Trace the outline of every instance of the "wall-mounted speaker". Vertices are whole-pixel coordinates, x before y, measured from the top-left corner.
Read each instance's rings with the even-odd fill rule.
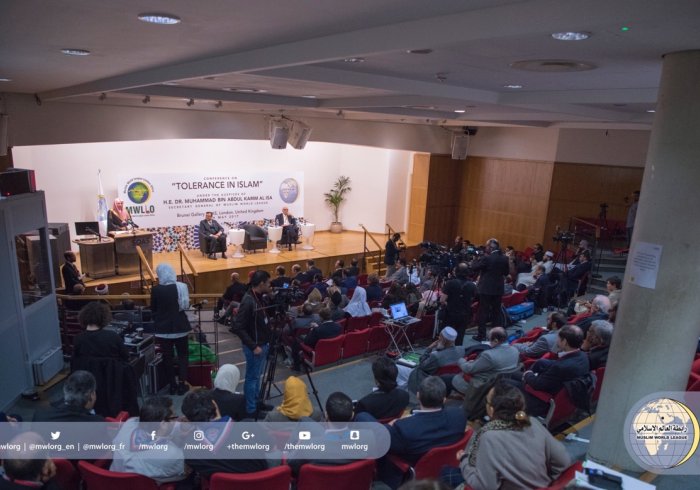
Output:
[[[18,169],[10,169],[0,174],[0,195],[5,196],[17,195],[20,194],[34,192],[36,191],[36,183],[34,170]]]
[[[290,145],[296,149],[303,149],[305,146],[310,136],[312,129],[311,127],[305,124],[300,121],[294,121],[291,128],[288,141]]]
[[[273,149],[284,149],[286,148],[289,136],[289,127],[285,122],[281,121],[270,121],[270,144]]]
[[[455,134],[453,138],[452,145],[452,151],[451,158],[457,160],[464,160],[467,158],[469,139],[469,135],[465,134]]]
[[[0,156],[6,156],[8,153],[8,132],[9,116],[4,114],[0,115]]]

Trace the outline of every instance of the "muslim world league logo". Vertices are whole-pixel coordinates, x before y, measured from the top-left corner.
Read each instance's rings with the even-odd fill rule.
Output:
[[[688,461],[696,451],[700,437],[700,432],[696,416],[685,404],[670,398],[656,398],[642,404],[637,410],[633,410],[628,417],[626,441],[629,452],[637,457],[639,463],[651,470],[660,470],[678,467]]]
[[[153,216],[155,212],[155,205],[146,205],[153,195],[153,186],[147,179],[141,178],[133,178],[128,181],[124,187],[123,194],[127,196],[128,200],[133,204],[125,208],[134,216]]]
[[[298,196],[299,191],[299,187],[298,183],[295,179],[291,178],[287,178],[280,184],[279,191],[280,196],[283,202],[289,204],[295,202]]]

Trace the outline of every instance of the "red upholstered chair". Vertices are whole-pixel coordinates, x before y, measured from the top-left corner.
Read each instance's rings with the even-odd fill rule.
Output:
[[[357,282],[358,286],[366,286],[368,283],[368,274],[360,274],[357,278]]]
[[[438,370],[433,374],[436,376],[441,376],[445,374],[458,374],[462,372],[460,368],[457,364],[452,364],[450,365],[442,366],[438,368]]]
[[[468,427],[462,438],[458,441],[450,445],[433,448],[421,457],[413,468],[406,462],[394,455],[389,455],[390,461],[405,474],[410,472],[410,478],[419,480],[432,478],[437,479],[443,466],[448,466],[457,467],[458,463],[456,459],[456,454],[458,450],[465,448],[473,433],[473,429]]]
[[[291,469],[286,464],[265,470],[251,473],[214,473],[211,477],[209,485],[209,490],[229,490],[255,488],[267,490],[289,490],[291,478]]]
[[[511,294],[502,296],[502,305],[506,308],[513,306],[514,296],[515,296],[512,292]]]
[[[358,330],[366,329],[369,325],[370,316],[363,316],[361,317],[351,317],[347,318],[347,327],[346,332],[348,333],[353,331]]]
[[[87,490],[122,490],[127,487],[130,490],[174,490],[175,484],[166,484],[159,486],[155,480],[139,474],[131,473],[113,472],[99,467],[85,461],[79,461],[78,466],[81,475]]]
[[[114,422],[121,423],[129,419],[129,413],[125,411],[121,411],[114,417],[105,417],[105,421],[108,422]]]
[[[369,301],[368,304],[370,308],[377,308],[381,307],[382,303],[382,301],[380,300],[371,300],[373,301]]]
[[[302,343],[301,345],[304,356],[304,360],[309,366],[313,368],[337,362],[342,358],[342,347],[345,336],[341,334],[337,337],[330,339],[325,339],[319,340],[314,349]]]
[[[382,313],[374,311],[370,316],[369,321],[369,326],[372,327],[382,325],[382,323],[384,316]]]
[[[415,334],[415,340],[432,339],[434,330],[435,315],[434,314],[430,315],[424,315],[421,319],[420,324],[417,324]]]
[[[689,389],[692,385],[700,381],[700,358],[696,358],[692,364],[687,386],[687,391],[696,391]]]
[[[542,487],[535,490],[541,490],[552,489],[561,490],[565,488],[569,482],[571,482],[575,477],[575,471],[582,472],[583,470],[583,465],[581,461],[577,461],[568,468],[555,480],[547,487]]]
[[[343,318],[343,319],[337,321],[337,322],[341,327],[341,331],[344,333],[346,333],[347,329],[347,318]]]
[[[523,358],[523,363],[525,371],[526,370],[530,369],[530,368],[537,360],[542,359],[555,359],[556,355],[555,354],[551,352],[547,352],[542,356],[538,359],[539,358]]]
[[[594,370],[594,374],[596,379],[596,384],[593,392],[590,400],[594,403],[598,401],[602,387],[603,380],[605,372],[605,366],[601,366]]]
[[[324,465],[305,464],[301,467],[297,481],[297,490],[317,490],[322,489],[345,490],[367,490],[371,488],[375,470],[375,464],[374,460],[361,460],[349,464],[336,466]]]
[[[342,351],[342,355],[343,359],[367,354],[370,331],[369,327],[364,329],[353,331],[345,335]]]
[[[571,419],[576,412],[577,408],[572,401],[569,396],[566,389],[562,388],[557,394],[553,396],[547,392],[535,390],[528,385],[525,385],[525,390],[530,394],[545,402],[548,402],[550,406],[547,414],[545,418],[545,426],[551,430],[565,423]]]
[[[532,247],[527,247],[522,253],[522,257],[524,261],[528,261],[530,260],[530,256],[533,254],[534,250]]]
[[[388,334],[383,326],[375,326],[370,328],[369,338],[368,345],[368,351],[371,352],[382,350],[388,348],[390,343],[390,338]]]
[[[529,331],[519,338],[511,342],[511,345],[516,344],[529,342],[533,342],[548,331],[545,327],[535,327]]]
[[[53,458],[53,461],[56,467],[56,474],[53,480],[57,483],[61,490],[79,490],[80,486],[80,475],[78,471],[71,461],[65,459]]]
[[[686,391],[696,392],[700,392],[700,379],[699,379],[694,382],[694,383],[689,386],[688,386]]]

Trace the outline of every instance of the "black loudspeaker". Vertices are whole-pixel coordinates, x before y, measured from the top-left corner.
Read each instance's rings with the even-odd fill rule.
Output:
[[[33,192],[36,192],[36,187],[34,170],[20,169],[11,169],[4,172],[0,173],[0,195],[5,196],[9,196]]]

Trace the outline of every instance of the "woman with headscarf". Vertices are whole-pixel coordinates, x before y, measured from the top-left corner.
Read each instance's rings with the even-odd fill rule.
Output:
[[[124,206],[123,200],[116,198],[113,203],[113,205],[109,212],[108,227],[108,231],[122,231],[127,229],[128,225],[133,223],[130,213]]]
[[[151,307],[154,323],[154,331],[157,342],[163,355],[166,377],[170,384],[170,393],[182,395],[189,391],[184,381],[187,377],[188,363],[188,335],[191,329],[190,323],[185,311],[189,308],[189,292],[186,284],[176,281],[177,277],[173,268],[169,264],[161,263],[155,268],[159,283],[153,287],[151,293]],[[178,374],[178,383],[173,372],[173,349],[177,350]]]
[[[549,486],[570,464],[570,458],[562,443],[558,441],[535,419],[526,414],[525,398],[520,390],[503,382],[499,382],[488,392],[486,400],[486,410],[491,420],[470,440],[465,451],[459,450],[456,456],[460,463],[461,473],[467,488],[475,490],[522,490]]]
[[[266,416],[265,421],[270,422],[283,422],[298,421],[304,417],[309,417],[316,421],[321,421],[322,415],[319,410],[314,410],[308,396],[306,384],[299,378],[291,375],[286,381],[283,402],[277,409],[270,412]]]
[[[235,421],[240,421],[246,417],[245,395],[236,392],[240,379],[240,372],[237,366],[230,364],[224,364],[218,370],[214,382],[214,387],[212,394],[222,416],[228,416]]]
[[[366,292],[364,288],[357,286],[354,291],[353,295],[347,306],[343,310],[352,317],[359,317],[371,315],[371,310],[366,300]]]

